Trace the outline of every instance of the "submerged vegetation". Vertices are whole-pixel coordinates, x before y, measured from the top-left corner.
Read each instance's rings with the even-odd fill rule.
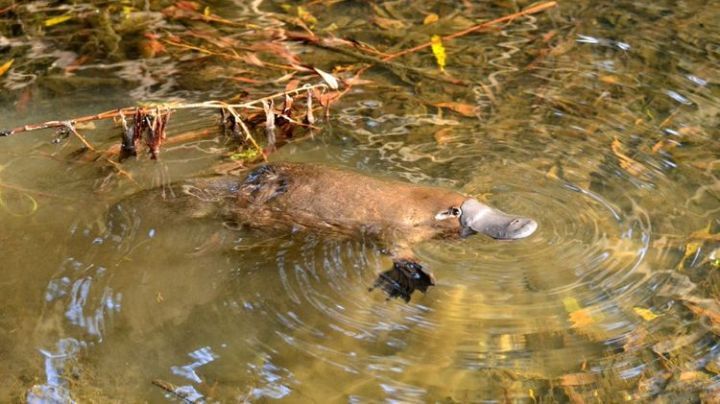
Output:
[[[720,9],[669,2],[211,1],[210,0],[0,1],[0,223],[18,231],[43,225],[31,244],[12,234],[1,235],[4,265],[24,270],[33,264],[51,274],[39,281],[44,297],[25,303],[24,297],[10,298],[0,311],[0,354],[11,364],[1,375],[0,399],[104,401],[121,395],[132,381],[141,386],[134,391],[191,402],[315,394],[302,389],[316,377],[313,366],[296,366],[277,352],[308,353],[302,358],[329,364],[330,370],[318,370],[326,384],[351,379],[358,398],[462,402],[489,398],[524,402],[717,401],[720,395]],[[284,150],[319,137],[322,147],[354,148],[359,166],[372,166],[376,158],[395,173],[428,182],[428,176],[465,183],[465,192],[503,192],[503,188],[474,182],[478,171],[511,181],[526,174],[537,198],[537,212],[552,212],[543,218],[547,237],[513,256],[523,267],[515,274],[504,260],[494,278],[472,278],[463,272],[461,285],[445,285],[437,299],[389,313],[375,308],[382,303],[358,298],[338,302],[324,295],[338,292],[308,285],[318,281],[357,280],[356,273],[312,268],[305,273],[302,264],[315,260],[312,238],[297,249],[296,287],[283,269],[277,272],[290,297],[277,306],[253,301],[256,291],[214,302],[205,314],[220,331],[228,314],[263,312],[248,320],[254,330],[241,329],[256,344],[224,355],[238,360],[250,376],[234,376],[234,365],[202,377],[194,372],[217,357],[208,347],[191,352],[184,379],[139,373],[109,382],[102,374],[112,367],[91,352],[129,337],[131,325],[117,325],[115,341],[102,341],[111,325],[90,328],[91,320],[73,317],[77,305],[96,303],[95,317],[110,318],[120,307],[108,281],[105,290],[87,292],[106,273],[143,260],[133,256],[148,240],[126,235],[130,247],[118,259],[108,246],[111,264],[96,264],[84,243],[78,256],[58,246],[57,259],[45,269],[41,255],[25,246],[41,241],[56,246],[55,234],[107,233],[98,219],[48,225],[47,219],[72,209],[90,191],[109,198],[168,183],[168,179],[210,172],[235,174]],[[202,309],[175,306],[166,320],[150,319],[164,347],[183,340],[168,323],[192,327],[192,316]],[[36,166],[60,167],[47,180],[22,174],[32,160]],[[341,249],[322,251],[324,266],[355,256]],[[191,256],[212,248],[216,236],[194,242]],[[292,259],[284,257],[290,241],[279,248],[275,270]],[[166,300],[159,287],[150,291],[159,308]],[[341,267],[369,267],[366,257]],[[248,263],[262,260],[261,253],[242,255]],[[0,283],[3,293],[15,290],[16,282]],[[333,396],[318,386],[318,402]],[[516,299],[527,306],[502,297],[517,290]],[[36,336],[32,342],[18,342],[22,334]],[[314,318],[308,307],[326,311]],[[281,337],[275,346],[262,338]]]
[[[335,77],[302,61],[289,42],[300,41],[352,57],[361,63],[343,68],[347,87],[359,81],[362,73],[370,66],[387,64],[396,70],[413,72],[429,78],[455,84],[465,84],[449,76],[392,62],[396,58],[430,47],[441,72],[445,73],[446,56],[442,41],[489,29],[523,16],[534,14],[556,6],[555,2],[542,3],[503,17],[471,26],[442,37],[434,35],[429,42],[396,52],[383,52],[360,42],[316,35],[312,30],[318,20],[302,6],[281,6],[292,15],[277,14],[263,25],[219,17],[210,10],[212,6],[190,1],[140,1],[100,2],[60,5],[48,3],[14,3],[3,6],[0,13],[8,22],[6,35],[17,38],[27,37],[39,43],[49,40],[42,47],[58,48],[61,42],[80,46],[56,51],[66,53],[60,65],[56,59],[50,66],[44,66],[48,73],[63,73],[62,77],[54,77],[54,81],[74,81],[85,67],[127,60],[157,58],[166,55],[177,63],[204,63],[208,57],[232,62],[236,70],[229,78],[248,85],[287,83],[284,92],[247,101],[247,91],[242,104],[232,104],[240,98],[236,95],[229,101],[209,100],[192,104],[164,103],[148,106],[124,108],[83,117],[74,117],[2,130],[0,135],[8,136],[27,131],[57,127],[60,136],[74,135],[88,150],[98,154],[97,150],[77,129],[74,125],[104,119],[116,119],[123,125],[122,144],[119,152],[120,160],[136,154],[136,145],[143,137],[152,159],[156,159],[167,136],[165,132],[171,111],[182,109],[214,108],[222,111],[221,126],[242,143],[253,147],[231,154],[253,162],[267,155],[250,132],[249,123],[264,125],[269,151],[276,147],[275,126],[279,124],[283,142],[292,137],[293,126],[313,125],[314,121],[313,99],[328,112],[329,104],[343,94],[337,91],[328,94],[327,89],[338,90],[338,81]],[[307,92],[304,123],[293,119],[293,105],[297,105],[291,96]],[[463,114],[472,115],[473,106],[449,102],[434,103]],[[8,78],[9,87],[18,90],[33,84],[24,77]],[[113,165],[118,173],[130,177],[108,157],[118,152],[112,149],[99,153],[102,160]],[[267,68],[282,71],[282,76],[271,80],[261,80]],[[316,73],[327,83],[320,85],[307,84],[309,73]],[[15,62],[15,54],[11,51],[10,58],[0,69],[0,75],[6,73]],[[402,26],[402,22],[378,16],[374,21],[382,27],[395,21]],[[422,24],[433,24],[440,18],[435,14],[429,14]],[[197,136],[175,136],[175,142],[195,140]],[[274,106],[274,100],[284,96],[283,106],[278,111]],[[238,107],[250,111],[246,118],[239,116]],[[33,73],[33,79],[42,82],[47,78]],[[284,24],[303,32],[288,31]],[[41,71],[42,66],[32,66],[34,71]],[[17,42],[11,49],[23,49]],[[258,119],[263,111],[265,120]],[[211,134],[205,130],[200,136]],[[125,116],[130,114],[132,123]]]

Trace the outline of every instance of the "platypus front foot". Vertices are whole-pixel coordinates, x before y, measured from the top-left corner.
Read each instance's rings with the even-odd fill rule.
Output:
[[[369,290],[371,291],[378,287],[385,291],[389,298],[401,297],[405,302],[409,302],[411,295],[415,290],[419,290],[425,294],[429,286],[435,285],[434,277],[431,274],[424,271],[422,266],[416,262],[404,259],[398,259],[393,261],[393,266],[391,269],[379,274],[373,285]]]

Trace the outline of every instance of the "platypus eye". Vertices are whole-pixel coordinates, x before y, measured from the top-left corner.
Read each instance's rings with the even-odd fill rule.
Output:
[[[447,209],[442,211],[441,211],[435,215],[435,219],[438,220],[446,220],[450,218],[456,217],[460,217],[462,214],[462,210],[459,208],[455,207],[451,207]]]

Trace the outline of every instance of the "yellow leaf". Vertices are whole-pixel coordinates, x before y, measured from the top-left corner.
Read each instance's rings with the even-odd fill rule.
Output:
[[[634,307],[633,309],[635,313],[646,321],[651,321],[658,317],[658,315],[651,311],[651,310],[639,307]]]
[[[425,25],[433,24],[439,20],[439,16],[438,15],[434,13],[430,13],[424,18],[423,23]]]
[[[580,307],[576,299],[571,297],[567,297],[563,299],[563,304],[567,312],[572,312],[580,310]]]
[[[559,169],[557,165],[553,165],[548,171],[545,175],[546,177],[547,178],[555,180],[559,180]]]
[[[309,12],[303,7],[298,5],[297,10],[298,17],[299,17],[305,22],[310,24],[313,25],[317,23],[317,19]]]
[[[205,17],[209,17],[211,14],[210,8],[211,7],[207,6],[204,9],[203,14]]]
[[[65,14],[67,15],[63,15],[55,17],[50,18],[46,20],[45,19],[44,25],[47,27],[53,26],[64,22],[72,18],[72,17],[73,16]]]
[[[231,160],[249,160],[253,159],[258,156],[258,151],[255,149],[248,149],[238,153],[232,154],[230,157]]]
[[[0,76],[7,72],[12,65],[14,61],[14,59],[10,59],[10,60],[1,65],[0,66]]]
[[[704,243],[697,241],[691,241],[686,244],[685,248],[685,252],[681,261],[683,261],[697,252],[702,245]]]
[[[431,45],[432,51],[436,59],[438,65],[441,71],[445,71],[444,70],[446,63],[446,54],[445,49],[442,43],[441,37],[437,35],[433,35],[431,39]]]
[[[585,308],[581,308],[579,304],[575,298],[571,297],[567,297],[563,299],[563,304],[565,308],[569,315],[570,320],[573,328],[579,328],[586,327],[594,323],[595,321],[589,309]]]

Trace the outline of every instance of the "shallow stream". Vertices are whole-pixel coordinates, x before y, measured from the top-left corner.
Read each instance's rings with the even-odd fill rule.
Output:
[[[663,402],[718,400],[720,384],[720,7],[712,2],[562,2],[556,7],[444,43],[448,60],[443,74],[429,48],[395,60],[399,65],[370,67],[319,123],[314,134],[281,147],[269,160],[325,163],[412,182],[450,188],[482,199],[505,211],[534,217],[540,229],[529,239],[503,243],[479,236],[457,241],[432,241],[414,246],[414,254],[437,276],[437,286],[405,303],[368,290],[377,274],[392,265],[378,243],[305,232],[283,234],[238,230],[219,220],[175,216],[130,195],[206,174],[228,158],[228,142],[220,136],[165,147],[158,162],[142,157],[122,163],[133,183],[101,163],[77,155],[82,145],[73,137],[59,138],[51,131],[24,132],[0,139],[0,393],[0,401],[155,402],[169,401],[214,402],[285,400],[292,402],[614,402],[659,399]],[[112,55],[76,63],[91,46],[57,45],[73,34],[69,21],[46,27],[45,35],[8,29],[0,33],[0,64],[12,57],[15,64],[0,78],[0,129],[55,119],[69,119],[143,101],[197,101],[229,98],[247,91],[248,99],[283,90],[286,81],[281,59],[265,70],[183,49],[142,59],[126,48],[123,60]],[[379,2],[315,1],[299,7],[271,1],[208,1],[209,13],[237,23],[210,33],[240,36],[280,26],[296,31],[299,19],[319,36],[348,38],[393,52],[526,8],[526,2]],[[304,63],[349,78],[343,71],[363,61],[309,44],[283,42]],[[103,149],[117,143],[118,129],[105,122],[83,133]],[[212,125],[213,114],[182,112],[171,120],[176,130]],[[170,32],[181,22],[146,11],[142,18],[156,17],[156,32]],[[195,21],[188,29],[207,34],[213,25]],[[95,3],[58,13],[82,14]],[[18,21],[31,12],[17,8]],[[296,75],[319,81],[311,72]],[[0,23],[14,24],[6,13]]]

